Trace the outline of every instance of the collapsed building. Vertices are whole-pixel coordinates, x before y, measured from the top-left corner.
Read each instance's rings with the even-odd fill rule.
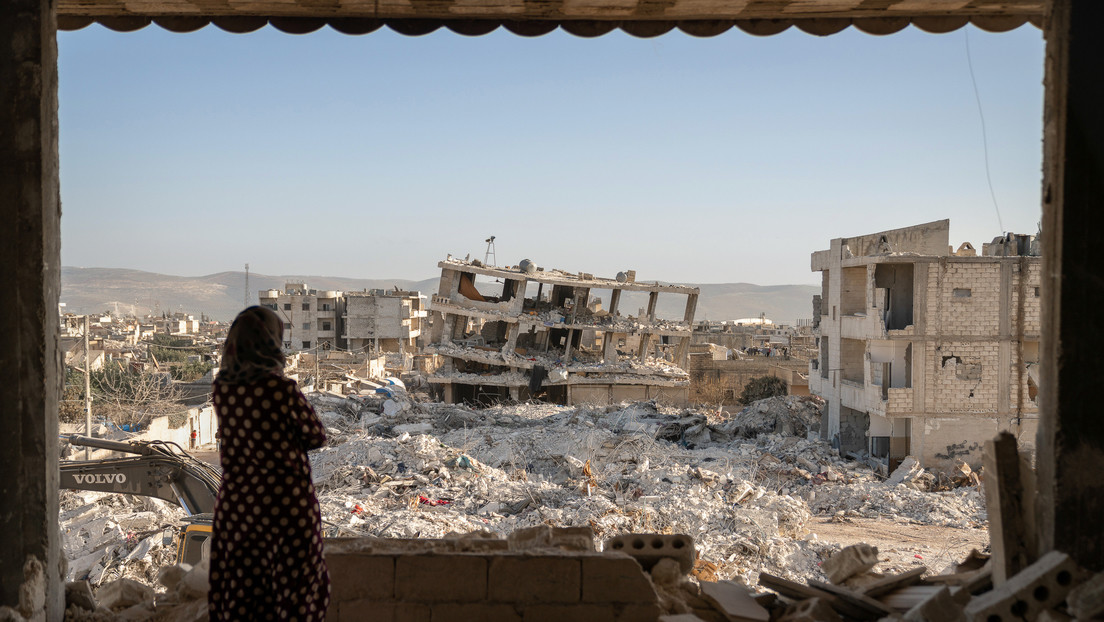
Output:
[[[693,287],[636,281],[634,271],[621,272],[613,279],[540,268],[527,259],[514,267],[497,267],[451,257],[439,263],[442,273],[438,292],[429,303],[432,320],[431,343],[425,351],[445,356],[441,366],[428,380],[439,388],[445,403],[486,403],[537,398],[564,405],[653,399],[663,403],[686,404],[689,398],[689,378],[686,369],[699,290]],[[660,295],[686,296],[682,321],[659,320],[656,311]],[[635,316],[622,314],[623,296],[647,294],[646,306]],[[501,292],[497,297],[480,292],[477,277],[501,282]],[[609,291],[609,308],[604,310],[598,292]]]
[[[1034,438],[1036,433],[1040,320],[1040,258],[1034,236],[1009,234],[983,246],[981,255],[967,242],[953,252],[949,244],[949,220],[940,221],[857,237],[832,239],[830,249],[812,253],[812,270],[823,273],[818,323],[819,359],[810,360],[810,391],[828,401],[822,432],[844,452],[868,453],[892,470],[901,459],[913,454],[926,466],[950,466],[956,458],[978,466],[983,442],[1004,430],[1021,438]]]

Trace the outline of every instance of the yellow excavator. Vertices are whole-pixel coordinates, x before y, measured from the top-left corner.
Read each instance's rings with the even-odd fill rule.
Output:
[[[177,563],[195,564],[208,556],[212,529],[212,515],[222,472],[216,467],[195,458],[174,443],[161,441],[138,441],[124,442],[73,435],[67,438],[72,446],[95,448],[133,454],[129,457],[82,461],[64,461],[60,463],[60,489],[87,490],[152,497],[176,504],[182,508],[187,515],[177,540]]]

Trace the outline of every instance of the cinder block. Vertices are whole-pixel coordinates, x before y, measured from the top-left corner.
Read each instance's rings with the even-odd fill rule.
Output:
[[[966,618],[972,622],[1011,622],[1023,619],[1034,620],[1042,611],[1052,608],[1065,600],[1070,590],[1083,578],[1085,574],[1069,556],[1057,551],[1052,551],[1007,580],[1002,586],[972,599],[965,609]]]
[[[576,556],[503,556],[494,556],[490,562],[488,594],[491,601],[501,603],[578,603],[581,595],[581,567],[580,558]]]
[[[457,554],[453,555],[414,555],[398,557],[396,564],[395,595],[398,600],[421,602],[477,602],[485,600],[487,595],[487,559],[478,556]]]
[[[431,615],[428,605],[407,603],[383,603],[371,600],[358,600],[338,603],[338,611],[337,622],[431,622]],[[332,602],[327,615],[327,621],[336,619],[331,617],[335,608]]]
[[[431,606],[431,622],[521,622],[522,616],[511,604],[478,603],[464,604],[456,603],[444,603]]]
[[[536,604],[525,607],[523,615],[524,622],[561,622],[565,621],[580,622],[609,622],[617,619],[615,608],[611,605],[587,604]]]
[[[650,570],[660,559],[667,558],[675,559],[684,573],[689,572],[693,566],[696,556],[694,541],[691,536],[683,534],[668,535],[664,534],[624,534],[608,539],[604,546],[604,550],[625,553],[635,558],[645,570]]]
[[[616,602],[623,603],[657,603],[658,599],[654,586],[636,559],[622,554],[607,554],[599,556],[590,556],[582,558],[582,601],[588,603]]]
[[[395,557],[389,556],[349,553],[341,553],[325,556],[331,579],[331,600],[335,602],[364,599],[371,599],[385,601],[393,598],[395,582]]]

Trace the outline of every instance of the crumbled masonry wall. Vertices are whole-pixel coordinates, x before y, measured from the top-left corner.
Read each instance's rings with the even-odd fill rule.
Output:
[[[705,355],[690,355],[689,360],[689,371],[691,384],[689,397],[692,403],[699,403],[709,385],[716,383],[726,390],[732,390],[737,398],[751,378],[772,375],[772,367],[782,367],[803,373],[807,373],[808,364],[803,361],[791,360],[787,361],[779,357],[751,357],[747,359],[715,360]]]
[[[949,220],[943,220],[860,236],[840,239],[841,246],[847,246],[855,256],[872,255],[881,253],[881,237],[885,237],[891,251],[901,253],[909,252],[924,255],[943,255],[949,252]]]
[[[571,405],[608,405],[628,401],[635,401],[654,400],[661,405],[683,406],[689,403],[689,387],[669,387],[645,385],[610,385],[577,385],[571,387]]]
[[[925,395],[925,411],[931,413],[997,413],[999,383],[1003,371],[1006,375],[1010,370],[999,368],[999,345],[995,342],[946,342],[938,345],[932,341],[926,344],[926,359],[929,363],[928,386]]]
[[[364,620],[369,613],[373,619],[424,622],[440,620],[555,622],[567,620],[596,620],[626,622],[652,622],[660,616],[655,589],[636,560],[626,555],[556,551],[518,553],[490,548],[506,541],[488,541],[484,551],[475,538],[472,552],[417,552],[418,544],[408,541],[406,549],[381,552],[358,550],[358,540],[326,543],[326,559],[332,580],[331,601],[326,620],[338,622]]]
[[[840,416],[840,452],[862,452],[866,447],[867,442],[866,438],[870,427],[870,417],[866,412],[854,410],[842,406]]]

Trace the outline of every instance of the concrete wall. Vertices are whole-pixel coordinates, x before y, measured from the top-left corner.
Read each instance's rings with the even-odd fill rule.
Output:
[[[945,219],[928,223],[897,229],[854,237],[840,239],[841,245],[848,247],[853,255],[858,256],[876,255],[882,253],[881,242],[883,236],[888,242],[889,250],[900,253],[907,252],[923,255],[946,255],[949,251],[949,220]]]
[[[690,387],[667,387],[644,385],[603,384],[599,385],[571,385],[570,390],[570,405],[589,404],[598,404],[603,405],[654,399],[662,405],[683,406],[690,404]]]
[[[733,391],[737,398],[746,384],[753,378],[772,375],[780,375],[772,373],[772,367],[780,367],[807,373],[807,363],[795,360],[785,360],[780,357],[754,357],[747,359],[739,359],[715,361],[706,355],[694,355],[689,358],[689,371],[691,382],[688,396],[692,403],[699,403],[712,394],[713,384],[719,385],[722,390]],[[806,387],[804,395],[809,391]]]
[[[331,601],[326,620],[337,622],[371,619],[422,622],[454,620],[476,622],[551,622],[593,620],[620,622],[654,622],[660,615],[656,591],[636,560],[620,553],[589,553],[564,551],[518,552],[485,549],[506,541],[481,542],[473,538],[469,551],[418,552],[429,547],[410,541],[392,551],[365,550],[359,540],[327,541],[325,555],[331,578]]]
[[[0,557],[0,605],[16,608],[20,615],[33,619],[61,620],[64,614],[64,593],[60,569],[58,517],[57,416],[63,378],[58,347],[58,309],[60,282],[61,207],[59,186],[56,18],[54,2],[38,0],[6,0],[0,3],[0,119],[0,213],[6,226],[0,258],[4,267],[3,287],[5,304],[0,305],[0,326],[5,327],[0,349],[4,380],[0,385],[0,403],[4,404],[3,433],[0,437]]]
[[[912,451],[924,464],[938,468],[950,468],[958,458],[976,468],[981,466],[983,443],[1002,431],[1007,431],[1018,437],[1021,451],[1033,451],[1038,422],[1036,417],[1017,419],[1013,417],[926,417],[913,422]]]
[[[153,419],[145,430],[140,434],[135,436],[132,440],[159,440],[176,443],[187,450],[190,445],[190,433],[194,428],[197,433],[197,445],[211,444],[215,442],[215,433],[218,423],[212,406],[189,409],[186,420],[177,427],[173,427],[169,416],[164,416]]]

